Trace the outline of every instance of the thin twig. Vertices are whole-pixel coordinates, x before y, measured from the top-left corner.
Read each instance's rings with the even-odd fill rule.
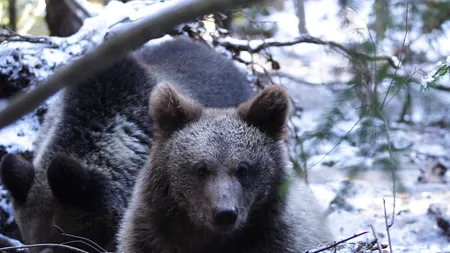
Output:
[[[355,123],[338,142],[334,147],[325,154],[324,154],[320,160],[315,163],[310,167],[307,169],[309,170],[316,166],[317,165],[321,162],[332,152],[342,143],[342,141],[346,139],[351,132],[359,123],[364,117],[365,111],[363,111],[363,112],[359,118]]]
[[[58,47],[59,46],[47,38],[49,37],[31,36],[21,35],[7,27],[3,25],[0,25],[0,43],[4,42],[5,41],[9,42],[12,41],[23,42],[36,43],[40,43],[47,44],[54,48]]]
[[[177,25],[209,13],[213,13],[234,7],[241,7],[252,3],[259,2],[259,0],[180,0],[166,2],[152,15],[148,15],[136,21],[124,31],[118,32],[118,34],[105,42],[96,49],[77,60],[65,66],[53,75],[45,82],[29,92],[21,92],[13,97],[6,108],[0,114],[0,129],[14,122],[22,116],[30,112],[36,108],[48,98],[63,88],[68,86],[77,84],[96,73],[107,68],[119,60],[132,50],[137,48],[149,40],[163,34]]]
[[[398,64],[396,69],[395,67],[394,76],[395,76],[398,70],[401,63],[404,51],[405,44],[408,32],[408,16],[409,8],[409,4],[408,2],[406,6],[405,21],[405,34],[403,40],[401,49]],[[394,80],[395,79],[391,79],[391,81],[386,92],[382,103],[380,107],[380,110],[383,110],[385,103],[386,99],[391,88],[393,84]]]
[[[363,232],[358,234],[356,234],[346,239],[339,241],[328,246],[317,250],[310,253],[317,253],[322,252],[324,251],[335,247],[338,246],[338,245],[353,239],[357,237],[361,236],[368,233],[368,231]]]
[[[382,248],[377,235],[376,232],[376,231],[373,225],[371,225],[371,229],[376,241],[378,249],[380,253],[383,253]]]
[[[95,249],[99,252],[106,252],[107,250],[103,248],[93,241],[87,238],[70,234],[68,234],[60,227],[56,225],[53,225],[59,230],[60,230],[62,235],[65,236],[77,239],[80,239],[85,241],[91,244],[92,245],[87,244],[90,246]]]
[[[384,213],[385,219],[385,223],[387,234],[389,244],[390,252],[391,253],[393,252],[391,242],[390,232],[390,228],[393,224],[394,223],[389,224],[388,221],[387,213],[386,208],[385,199],[383,198]],[[395,201],[394,202],[395,204]]]

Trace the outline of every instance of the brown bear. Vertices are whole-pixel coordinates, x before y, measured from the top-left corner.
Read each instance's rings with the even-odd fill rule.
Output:
[[[163,83],[154,88],[150,101],[150,113],[155,125],[152,151],[146,168],[140,171],[130,204],[124,216],[118,236],[118,253],[269,253],[303,252],[333,239],[327,224],[326,216],[309,190],[293,173],[292,168],[287,165],[287,150],[284,142],[289,106],[289,96],[283,87],[275,86],[264,89],[259,95],[235,108],[209,108],[186,96],[171,84]],[[288,190],[284,195],[281,189],[287,185]]]
[[[149,106],[148,102],[152,89],[159,81],[164,80],[172,82],[206,106],[223,107],[235,106],[247,100],[253,93],[245,74],[234,63],[207,46],[182,37],[165,40],[158,44],[153,43],[133,52],[112,66],[76,86],[65,88],[59,95],[47,113],[36,144],[34,159],[31,163],[16,155],[5,155],[0,166],[1,178],[12,198],[15,220],[19,227],[25,244],[48,243],[60,243],[75,240],[62,234],[61,229],[66,233],[89,239],[108,251],[112,251],[116,246],[115,238],[120,220],[129,201],[138,171],[143,167],[148,158],[152,143],[153,133],[153,122],[148,114]],[[99,252],[84,243],[69,244],[90,252]],[[53,248],[53,252],[70,252],[60,247]],[[43,248],[32,248],[31,252],[39,252]]]

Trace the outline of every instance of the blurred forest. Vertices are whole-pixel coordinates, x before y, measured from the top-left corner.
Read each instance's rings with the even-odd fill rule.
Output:
[[[272,0],[263,4],[237,11],[233,10],[212,15],[214,20],[215,44],[224,47],[237,62],[248,69],[256,89],[271,85],[283,85],[289,89],[295,109],[290,120],[290,152],[292,164],[330,210],[335,220],[341,220],[336,229],[342,237],[349,236],[374,223],[381,239],[387,243],[386,227],[390,227],[382,212],[387,210],[390,219],[397,215],[398,233],[393,232],[392,244],[400,246],[410,244],[421,245],[423,252],[436,252],[449,249],[450,241],[450,192],[448,167],[450,163],[450,81],[448,72],[450,68],[450,1],[426,0],[381,0],[377,1],[335,0]],[[109,0],[0,0],[0,23],[21,35],[44,35],[67,37],[76,33],[85,19],[99,15]],[[348,180],[357,177],[371,185],[370,191],[367,184]],[[8,97],[6,88],[0,88],[0,98]],[[360,223],[352,226],[346,225],[363,216]],[[365,194],[373,198],[372,203],[364,202]],[[219,40],[224,34],[231,35],[233,39]],[[393,201],[398,201],[396,209],[392,210]],[[440,211],[430,211],[438,205]],[[3,152],[8,152],[8,147],[2,147]],[[357,188],[359,193],[348,193]],[[381,199],[387,199],[385,208]],[[402,222],[401,214],[407,217]],[[414,211],[414,206],[422,206]],[[393,178],[395,191],[392,190]]]

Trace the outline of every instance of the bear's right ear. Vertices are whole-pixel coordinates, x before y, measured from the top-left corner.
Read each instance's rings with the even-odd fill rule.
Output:
[[[94,170],[90,170],[88,169],[76,159],[70,156],[62,154],[56,154],[49,166],[47,172],[47,177],[49,185],[55,197],[63,203],[81,206],[85,206],[94,202],[92,200],[98,200],[104,186],[104,180],[103,175]]]
[[[20,156],[11,154],[6,154],[2,159],[0,163],[0,168],[1,178],[4,185],[14,199],[18,204],[22,204],[26,202],[27,195],[31,187],[35,174],[34,166],[29,162]]]
[[[155,87],[150,96],[150,115],[155,123],[156,128],[155,135],[165,138],[169,137],[174,132],[180,129],[189,123],[197,120],[201,117],[203,110],[202,105],[182,95],[171,85],[167,83],[161,83]]]
[[[256,97],[249,101],[240,105],[237,110],[239,117],[249,124],[257,128],[269,136],[277,140],[282,139],[286,133],[286,126],[288,118],[289,106],[289,96],[286,89],[279,86],[271,86],[271,87],[263,89]]]

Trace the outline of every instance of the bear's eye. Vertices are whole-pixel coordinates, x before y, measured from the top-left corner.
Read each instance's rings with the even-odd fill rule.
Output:
[[[202,162],[201,162],[196,165],[197,173],[198,178],[203,179],[207,176],[207,167],[206,163]]]
[[[247,177],[249,169],[249,165],[247,163],[243,162],[241,162],[238,166],[237,172],[237,176],[241,178],[243,178]]]

